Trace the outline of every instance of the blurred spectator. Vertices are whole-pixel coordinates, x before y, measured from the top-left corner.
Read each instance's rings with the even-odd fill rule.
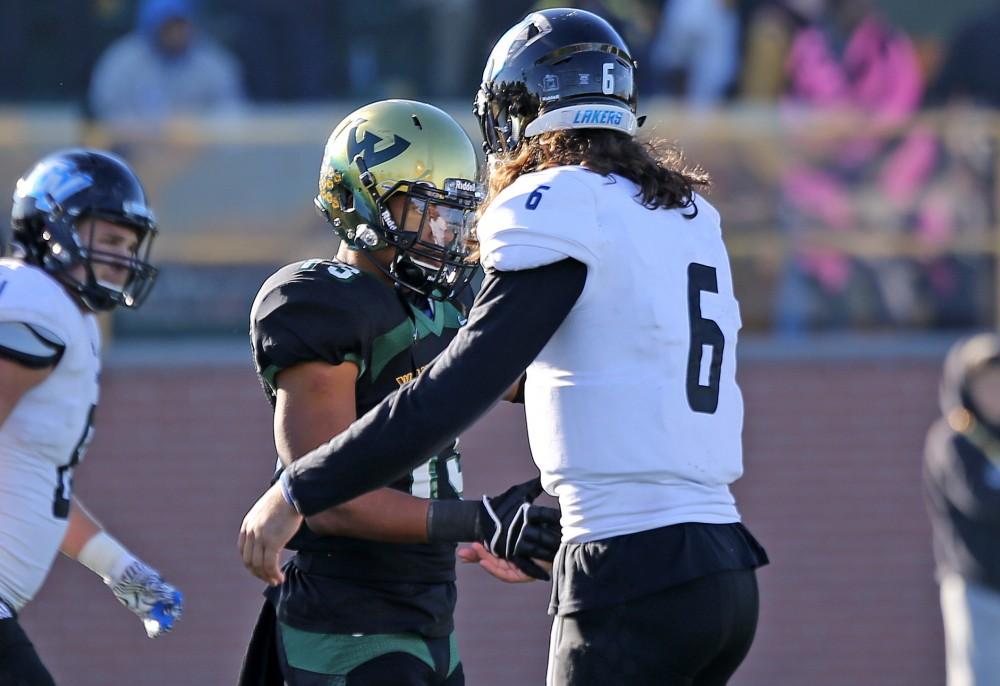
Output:
[[[325,0],[254,0],[251,10],[245,0],[227,0],[220,8],[230,35],[229,40],[245,69],[247,92],[255,101],[306,101],[329,100],[348,96],[346,85],[331,77],[346,59],[346,50],[341,40],[332,40],[331,35],[341,24],[335,4]]]
[[[478,3],[474,0],[434,0],[426,3],[426,10],[432,18],[430,24],[432,41],[436,49],[430,58],[431,78],[427,84],[430,93],[436,96],[459,95],[466,98],[468,93],[474,93],[479,80],[479,74],[472,76],[469,67],[474,64],[476,69],[486,58],[485,54],[478,61],[473,54],[474,43],[476,36],[472,28],[477,25]],[[463,30],[455,30],[456,26],[466,27]]]
[[[0,0],[0,64],[18,66],[0,70],[0,99],[7,101],[76,101],[84,97],[90,73],[101,49],[123,31],[115,2],[92,0],[48,0],[44,2],[18,2],[14,0]]]
[[[944,63],[930,92],[928,98],[930,104],[943,104],[951,101],[962,100],[983,106],[996,108],[1000,106],[1000,11],[999,5],[976,17],[959,30],[949,45]]]
[[[442,48],[436,41],[437,31],[468,32],[468,13],[449,16],[441,21],[447,10],[425,0],[368,0],[362,3],[332,3],[325,0],[264,0],[265,15],[246,14],[245,4],[230,0],[227,4],[232,15],[243,25],[235,39],[250,68],[250,85],[254,96],[266,100],[329,100],[344,99],[371,100],[389,97],[412,97],[419,93],[438,89],[437,56]],[[462,37],[456,37],[459,55],[465,50]],[[455,94],[453,83],[443,87],[450,94]],[[446,5],[463,4],[460,0],[447,0]]]
[[[1000,651],[996,648],[1000,631],[1000,457],[1000,340],[996,335],[984,334],[956,343],[946,359],[941,387],[942,418],[931,428],[926,441],[924,475],[928,509],[931,521],[945,635],[948,686],[994,686],[1000,683]]]
[[[140,6],[136,30],[115,42],[103,54],[95,68],[90,89],[90,107],[96,119],[108,122],[156,123],[175,114],[214,114],[232,111],[242,103],[243,95],[240,70],[235,59],[196,28],[194,6],[192,0],[144,0]]]
[[[795,35],[803,28],[816,20],[824,7],[824,0],[764,0],[749,16],[746,27],[739,90],[741,97],[756,100],[775,101],[784,93],[786,82],[785,64]]]
[[[700,108],[715,106],[725,95],[736,76],[739,64],[739,19],[736,9],[729,0],[668,0],[663,9],[659,31],[651,46],[650,58],[653,69],[668,83],[668,92],[681,96],[690,105]]]
[[[873,11],[871,0],[828,0],[822,7],[812,6],[816,18],[793,32],[785,61],[784,108],[787,123],[794,123],[800,113],[840,114],[849,118],[841,136],[800,139],[782,183],[784,220],[794,245],[805,229],[880,233],[884,240],[887,230],[898,232],[906,228],[904,219],[933,171],[937,149],[933,137],[920,128],[901,136],[895,131],[909,120],[920,104],[923,92],[922,72],[914,46],[906,35],[892,27]],[[913,293],[918,275],[909,259],[890,257],[855,258],[836,248],[821,248],[814,245],[796,245],[792,259],[787,263],[778,295],[778,325],[784,333],[797,333],[809,326],[834,327],[855,324],[888,324],[912,319],[917,302]],[[794,4],[802,16],[803,5],[800,0]]]
[[[916,262],[919,268],[918,293],[924,311],[922,323],[937,328],[967,328],[980,325],[992,319],[996,286],[993,278],[994,266],[991,247],[996,242],[994,205],[996,149],[993,144],[994,132],[987,121],[980,120],[973,114],[956,112],[946,121],[940,142],[938,159],[933,176],[923,185],[908,221],[914,243],[922,252]],[[959,238],[970,246],[979,245],[981,250],[956,253],[947,247]]]

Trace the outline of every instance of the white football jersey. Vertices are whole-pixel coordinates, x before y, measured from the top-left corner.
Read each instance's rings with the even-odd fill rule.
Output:
[[[742,474],[743,399],[735,378],[737,337],[741,322],[717,211],[704,199],[696,195],[697,217],[685,219],[690,210],[645,209],[636,199],[639,187],[623,177],[604,177],[576,166],[555,168],[521,176],[490,205],[478,225],[483,265],[500,270],[528,269],[571,257],[587,265],[586,286],[567,318],[526,372],[525,400],[530,446],[546,490],[559,498],[565,542],[587,542],[683,522],[730,523],[740,519],[728,486]]]
[[[18,611],[33,597],[49,572],[66,530],[72,484],[72,470],[81,459],[91,435],[92,412],[98,401],[98,388],[100,335],[95,315],[84,314],[60,284],[42,270],[14,259],[0,259],[0,321],[23,323],[49,331],[66,344],[63,355],[46,379],[23,396],[0,428],[0,598]]]

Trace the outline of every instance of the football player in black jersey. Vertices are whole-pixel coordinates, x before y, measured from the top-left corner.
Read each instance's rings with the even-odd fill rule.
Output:
[[[466,133],[448,114],[425,103],[394,100],[373,103],[349,115],[331,134],[324,155],[315,204],[342,240],[336,259],[312,259],[283,267],[265,282],[252,305],[250,330],[256,369],[273,410],[278,471],[340,431],[418,374],[445,348],[465,321],[461,301],[477,261],[472,221],[480,197],[476,153]],[[462,477],[457,438],[435,456],[421,456],[420,466],[384,488],[309,518],[287,546],[297,552],[265,594],[267,599],[244,663],[241,684],[286,683],[292,686],[335,683],[436,685],[465,683],[453,635],[455,542],[474,541],[518,564],[507,568],[506,581],[547,576],[530,558],[551,560],[559,543],[558,511],[530,505],[541,489],[537,479],[481,501],[462,502]]]

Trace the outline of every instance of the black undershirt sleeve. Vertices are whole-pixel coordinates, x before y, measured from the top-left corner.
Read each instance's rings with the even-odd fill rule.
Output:
[[[382,401],[335,438],[294,462],[287,471],[289,491],[300,511],[308,516],[342,503],[398,479],[434,455],[487,411],[518,379],[558,329],[583,291],[588,270],[584,264],[570,258],[531,270],[508,272],[489,271],[469,315],[469,320],[445,350],[419,377]]]

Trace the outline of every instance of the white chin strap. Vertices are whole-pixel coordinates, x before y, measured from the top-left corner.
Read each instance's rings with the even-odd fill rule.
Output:
[[[524,137],[532,137],[550,131],[573,129],[610,129],[634,136],[638,128],[637,118],[628,108],[618,106],[597,104],[581,104],[566,106],[540,115],[525,127]]]

